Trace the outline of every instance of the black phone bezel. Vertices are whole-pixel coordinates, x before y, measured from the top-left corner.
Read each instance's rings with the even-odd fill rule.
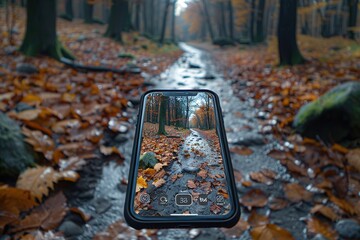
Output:
[[[224,126],[219,98],[215,92],[207,89],[176,90],[170,89],[153,89],[144,93],[141,97],[136,126],[136,130],[132,152],[132,156],[130,166],[126,196],[124,207],[124,216],[127,223],[132,227],[136,229],[152,228],[156,229],[163,228],[195,228],[199,227],[203,228],[210,227],[232,227],[237,223],[240,217],[239,201],[238,199],[231,160]],[[140,217],[134,214],[131,210],[134,201],[136,182],[135,178],[137,169],[136,170],[136,165],[138,157],[138,152],[140,147],[141,127],[141,119],[142,119],[145,97],[149,94],[154,92],[161,92],[180,93],[189,92],[190,94],[194,92],[206,92],[211,94],[214,96],[214,100],[218,123],[218,133],[220,142],[223,152],[223,161],[225,174],[227,178],[227,183],[229,187],[229,195],[232,202],[232,206],[231,215],[209,216],[175,216],[154,217],[150,219],[147,217]]]

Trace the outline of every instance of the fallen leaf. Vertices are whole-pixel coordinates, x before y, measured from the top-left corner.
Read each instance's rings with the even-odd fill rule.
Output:
[[[273,181],[262,173],[263,172],[251,172],[250,175],[250,179],[257,182],[267,184],[265,185],[269,185],[273,184]]]
[[[85,212],[83,209],[76,207],[71,207],[73,208],[68,209],[72,212],[78,215],[82,218],[84,222],[88,222],[91,218],[91,215],[86,213]]]
[[[217,214],[221,212],[221,206],[217,205],[214,203],[210,206],[210,211],[214,213],[215,214]]]
[[[66,205],[66,199],[63,193],[61,191],[55,195],[49,198],[42,204],[36,208],[28,215],[12,228],[10,232],[15,232],[33,229],[40,227],[45,231],[54,229],[59,225],[65,215],[67,210]]]
[[[337,239],[337,235],[336,231],[332,229],[330,225],[316,218],[313,217],[307,220],[307,228],[310,233],[316,234],[320,234],[324,236],[325,238],[330,240],[335,239],[333,240]]]
[[[306,201],[310,201],[312,197],[312,193],[308,191],[303,187],[297,183],[289,183],[284,186],[284,190],[286,198],[290,200],[292,202],[298,202],[303,200]]]
[[[282,240],[295,240],[295,239],[291,234],[291,233],[284,229],[274,224],[266,224],[266,225],[255,227],[250,231],[250,234],[253,240],[273,240],[277,239]]]
[[[49,189],[54,189],[54,184],[61,180],[75,181],[80,177],[77,173],[73,171],[67,171],[59,172],[55,170],[51,167],[43,167],[39,166],[35,168],[30,168],[21,173],[17,181],[16,186],[21,189],[29,190],[33,196],[37,199],[41,201],[44,194],[46,197],[49,193]]]
[[[166,183],[166,181],[162,178],[154,181],[153,182],[152,184],[156,187],[157,187],[157,188],[162,186],[162,185]]]
[[[250,228],[248,222],[242,219],[240,219],[235,226],[234,226],[230,228],[223,228],[221,229],[225,234],[231,238],[239,238],[246,230]]]
[[[137,178],[136,191],[137,192],[139,192],[141,189],[149,187],[148,186],[148,185],[145,179],[141,176]]]
[[[333,221],[335,221],[339,219],[340,217],[329,207],[319,204],[317,205],[316,205],[309,211],[313,214],[317,213],[321,214],[321,215],[326,217]]]
[[[269,208],[272,210],[277,211],[275,210],[280,210],[288,206],[288,201],[282,198],[277,198],[271,197],[269,200]]]
[[[231,152],[241,155],[246,155],[244,156],[251,155],[253,152],[253,150],[247,147],[239,146],[235,146],[237,147],[233,147],[230,149],[230,153]]]
[[[349,164],[355,168],[356,170],[360,172],[360,148],[356,148],[349,151],[346,156],[347,159]]]
[[[269,218],[268,216],[257,213],[257,211],[256,210],[252,210],[248,218],[248,222],[251,227],[255,227],[265,225],[269,223]]]
[[[25,127],[22,128],[22,133],[26,136],[25,141],[31,145],[33,146],[34,150],[43,154],[47,160],[52,160],[55,146],[55,144],[51,137],[45,134],[40,131],[32,131],[29,129]]]
[[[156,171],[157,172],[162,169],[162,167],[165,165],[161,163],[156,163],[154,166],[154,168]]]
[[[187,182],[187,186],[192,189],[196,188],[197,187],[194,181],[192,180],[188,180]]]
[[[197,176],[202,177],[200,178],[205,179],[207,177],[208,173],[205,169],[201,169],[197,174]]]
[[[335,204],[347,213],[351,215],[355,215],[357,212],[355,207],[345,199],[341,199],[334,196],[335,195],[330,194],[329,199],[329,200]],[[329,196],[329,193],[328,194]]]
[[[250,209],[253,207],[263,207],[267,204],[268,200],[267,196],[266,195],[262,190],[258,189],[252,189],[248,191],[240,198],[240,200],[241,204],[249,208]]]

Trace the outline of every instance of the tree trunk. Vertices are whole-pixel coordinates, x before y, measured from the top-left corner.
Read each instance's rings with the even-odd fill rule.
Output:
[[[225,7],[223,2],[219,2],[220,6],[220,23],[221,33],[222,37],[227,38],[228,36],[226,27],[225,12]]]
[[[73,4],[72,0],[66,0],[65,5],[65,14],[62,14],[60,17],[66,20],[71,21],[72,21],[74,17]]]
[[[170,0],[166,0],[166,4],[165,6],[163,18],[162,25],[161,33],[159,41],[160,44],[163,44],[165,36],[166,30],[166,26],[168,10],[170,4]]]
[[[134,23],[135,27],[134,25],[136,31],[140,31],[140,3],[138,2],[136,3],[135,4],[135,25]]]
[[[167,134],[165,130],[166,116],[166,108],[168,99],[169,98],[165,96],[161,96],[160,110],[159,115],[159,122],[158,135],[165,135]]]
[[[354,30],[351,29],[352,28],[356,27],[357,23],[357,18],[358,6],[359,0],[347,0],[348,6],[348,23],[347,25],[349,29],[348,30],[348,37],[351,39],[355,39],[355,34]]]
[[[176,31],[176,17],[175,13],[176,7],[176,0],[174,0],[173,4],[172,5],[172,13],[171,22],[172,20],[171,25],[171,40],[174,42],[176,42],[175,29]]]
[[[20,51],[29,56],[36,56],[40,54],[49,56],[59,60],[63,57],[74,59],[74,56],[65,48],[61,44],[57,37],[56,32],[56,0],[27,0],[27,10],[26,31],[24,39],[22,44],[20,48]]]
[[[121,27],[122,31],[127,32],[129,32],[132,28],[131,21],[131,17],[129,9],[129,0],[120,0],[120,10],[119,14],[121,18]]]
[[[228,20],[229,28],[229,36],[231,40],[234,40],[234,21],[233,12],[233,8],[231,0],[228,0],[228,5],[229,21]]]
[[[305,61],[298,48],[296,40],[296,30],[297,8],[297,0],[280,0],[280,7],[278,27],[278,44],[280,61],[280,65],[292,65],[304,63]]]
[[[186,100],[186,109],[185,124],[185,128],[188,129],[189,129],[189,106],[190,108],[189,103],[189,98],[187,95]]]
[[[93,9],[94,5],[92,4],[90,4],[86,1],[88,0],[84,0],[84,22],[89,24],[94,23],[93,14]]]
[[[122,42],[122,19],[121,15],[122,9],[121,10],[122,6],[121,2],[124,0],[112,0],[112,4],[110,12],[110,16],[108,26],[104,36],[116,40],[114,41]]]
[[[259,0],[257,8],[256,27],[256,36],[255,34],[254,42],[259,43],[264,41],[265,40],[264,33],[264,20],[265,4],[265,0]]]
[[[210,18],[208,9],[207,0],[202,0],[203,5],[204,9],[204,13],[206,20],[210,36],[210,37],[213,43],[214,39],[214,35],[211,23],[211,19]]]
[[[251,0],[251,7],[250,11],[251,11],[250,17],[250,21],[249,34],[250,42],[253,43],[254,41],[254,35],[255,19],[255,7],[256,3],[255,1],[257,0]]]

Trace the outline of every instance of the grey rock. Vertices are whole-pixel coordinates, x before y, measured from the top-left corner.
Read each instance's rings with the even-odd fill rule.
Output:
[[[28,167],[34,165],[34,153],[28,145],[24,142],[24,138],[22,134],[21,130],[18,124],[13,120],[8,117],[4,114],[0,112],[0,176],[5,177],[15,177]]]
[[[118,143],[126,143],[124,142],[128,141],[128,137],[126,135],[122,134],[118,134],[115,138],[114,141],[116,141]]]
[[[109,210],[112,206],[112,203],[108,200],[104,198],[98,198],[93,205],[96,210],[97,213],[100,214],[104,213]]]
[[[329,240],[321,234],[316,234],[318,235],[314,235],[316,236],[311,239],[312,240]]]
[[[252,135],[254,136],[249,136],[241,137],[232,144],[246,146],[260,146],[265,144],[266,143],[264,137],[263,137],[260,135]]]
[[[15,107],[15,111],[17,112],[21,112],[27,110],[34,109],[34,107],[22,102],[19,102]]]
[[[144,81],[143,86],[148,86],[146,87],[151,86],[155,86],[156,84],[152,82],[148,81]]]
[[[144,169],[149,168],[153,168],[158,161],[155,156],[155,153],[151,152],[147,152],[140,156],[139,164],[139,168]]]
[[[185,86],[186,84],[187,83],[181,82],[176,83],[180,86]]]
[[[89,200],[93,198],[94,196],[94,191],[93,189],[89,189],[89,190],[81,192],[78,197],[82,200]]]
[[[189,68],[196,69],[200,69],[201,68],[200,65],[193,63],[189,63],[188,66]]]
[[[335,228],[336,230],[339,234],[341,236],[348,239],[360,239],[360,225],[357,221],[350,219],[342,219],[336,223]]]
[[[182,171],[182,172],[189,173],[196,173],[200,171],[200,168],[196,167],[187,166],[183,168]]]
[[[28,63],[20,63],[22,64],[18,64],[16,68],[16,71],[23,74],[33,74],[38,73],[38,69],[35,65]]]
[[[59,231],[63,232],[64,236],[67,237],[73,237],[81,235],[83,232],[84,231],[82,227],[71,221],[64,221],[60,226],[58,229]]]

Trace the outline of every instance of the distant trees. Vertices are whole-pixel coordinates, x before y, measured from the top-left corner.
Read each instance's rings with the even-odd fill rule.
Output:
[[[112,4],[111,8],[109,21],[107,29],[104,35],[105,36],[113,39],[117,41],[122,42],[122,32],[126,32],[130,30],[131,28],[131,21],[129,11],[129,7],[128,0],[112,0]]]

